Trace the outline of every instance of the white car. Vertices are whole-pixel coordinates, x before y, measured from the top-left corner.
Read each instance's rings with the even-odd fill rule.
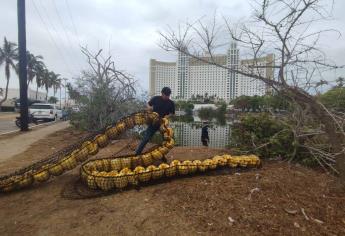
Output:
[[[32,114],[35,119],[42,120],[52,121],[60,119],[62,117],[62,113],[61,109],[58,109],[58,106],[54,104],[34,103],[29,108],[29,114]]]
[[[73,106],[72,109],[73,112],[80,112],[80,108],[77,106]]]

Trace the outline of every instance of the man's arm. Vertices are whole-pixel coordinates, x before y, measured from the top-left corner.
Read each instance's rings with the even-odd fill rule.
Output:
[[[147,111],[153,111],[153,106],[151,106],[148,102],[146,105]]]
[[[172,103],[171,110],[169,114],[165,116],[165,118],[169,118],[174,115],[175,115],[175,105],[173,101]]]
[[[155,101],[155,97],[151,98],[150,100],[146,105],[147,111],[153,111],[153,105]]]

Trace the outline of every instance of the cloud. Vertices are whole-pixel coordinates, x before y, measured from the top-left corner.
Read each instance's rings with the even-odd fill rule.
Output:
[[[43,55],[45,62],[50,69],[68,78],[78,75],[79,71],[87,66],[85,59],[80,52],[79,44],[86,45],[91,49],[95,51],[100,48],[111,52],[119,68],[135,75],[142,87],[148,89],[149,63],[150,58],[173,61],[177,59],[175,54],[165,52],[157,46],[159,38],[157,31],[163,29],[168,25],[175,27],[179,22],[192,21],[204,16],[212,16],[216,10],[218,14],[235,19],[248,17],[251,13],[248,1],[238,0],[220,0],[216,1],[210,0],[177,0],[173,1],[159,0],[130,0],[124,1],[102,0],[27,0],[27,48],[35,54]],[[0,43],[5,36],[12,41],[17,42],[17,30],[16,1],[0,0],[2,11],[0,18]],[[344,51],[345,45],[343,38],[330,41],[330,39],[325,40],[326,51],[340,63],[344,63],[345,55]],[[345,34],[345,17],[342,11],[345,7],[345,1],[337,0],[334,10],[336,20],[330,23]],[[4,84],[4,77],[3,68],[0,68],[0,87]],[[18,87],[18,79],[13,78],[10,87]],[[37,9],[43,20],[44,24],[38,15]]]

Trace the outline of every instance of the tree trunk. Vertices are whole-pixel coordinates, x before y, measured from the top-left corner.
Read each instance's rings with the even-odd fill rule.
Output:
[[[38,91],[38,87],[37,85],[36,92],[36,99],[37,101]]]
[[[0,112],[2,107],[2,103],[4,103],[7,99],[8,93],[9,79],[8,77],[7,79],[5,91],[5,96],[4,97],[0,102]]]

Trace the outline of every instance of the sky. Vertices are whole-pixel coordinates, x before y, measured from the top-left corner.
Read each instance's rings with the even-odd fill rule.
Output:
[[[79,75],[81,70],[87,68],[85,57],[81,54],[79,45],[87,46],[92,52],[102,48],[106,54],[110,53],[119,69],[124,70],[133,75],[142,89],[147,90],[149,78],[149,62],[150,58],[166,61],[176,61],[176,54],[172,52],[166,52],[158,46],[159,38],[158,31],[163,30],[168,26],[174,27],[188,20],[192,21],[202,17],[212,17],[215,11],[219,14],[238,21],[251,15],[250,0],[175,0],[171,1],[163,0],[128,0],[124,1],[116,0],[26,0],[27,45],[27,49],[36,55],[42,55],[48,68],[68,79]],[[345,0],[335,0],[334,13],[334,20],[328,23],[333,28],[337,29],[343,36],[339,38],[333,37],[322,39],[321,44],[329,57],[339,64],[345,64]],[[0,0],[1,11],[0,18],[0,46],[5,35],[9,41],[17,42],[17,0]],[[15,73],[12,73],[10,88],[20,87]],[[0,88],[5,85],[4,68],[0,66]]]

